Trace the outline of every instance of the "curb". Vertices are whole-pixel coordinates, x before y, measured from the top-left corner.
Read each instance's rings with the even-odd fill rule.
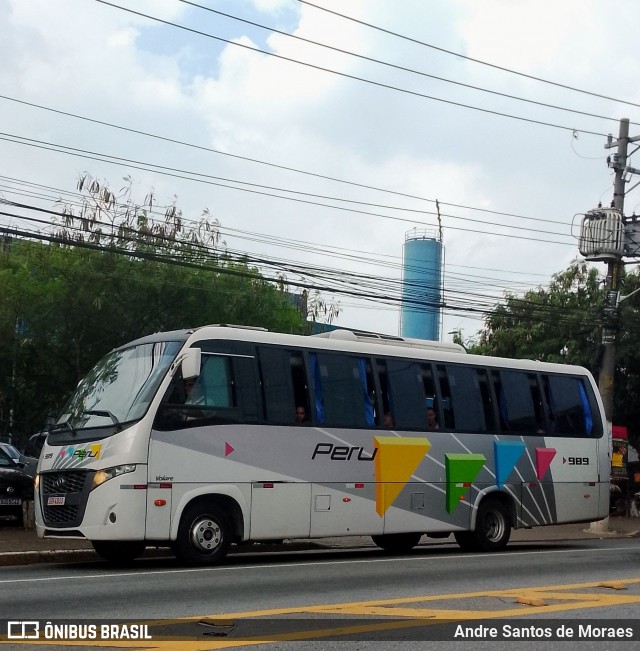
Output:
[[[44,563],[66,563],[94,561],[103,562],[102,558],[92,549],[80,549],[76,550],[49,550],[8,552],[0,553],[0,567],[37,564]],[[303,551],[317,549],[330,549],[335,547],[311,541],[309,542],[293,542],[289,544],[251,544],[234,547],[230,550],[229,555],[275,552],[283,552]],[[157,548],[149,547],[140,558],[173,558],[173,553],[167,548]],[[361,546],[353,546],[355,550]]]
[[[68,563],[93,561],[100,562],[104,560],[92,549],[77,549],[75,550],[56,550],[22,551],[0,553],[0,567],[48,563]],[[293,541],[289,543],[248,543],[232,547],[229,554],[233,555],[265,553],[306,551],[313,550],[378,549],[373,543],[357,544],[343,544],[327,542],[320,540],[311,541]],[[581,536],[563,536],[556,538],[537,538],[512,540],[510,544],[519,543],[528,543],[533,544],[559,542],[574,542],[581,540],[616,538],[640,538],[640,530],[624,532],[613,530],[606,532],[594,532],[584,529]],[[149,547],[144,553],[143,558],[173,558],[172,552],[167,548],[157,548]],[[448,539],[435,539],[420,543],[416,548],[424,548],[451,544],[455,541]]]
[[[98,559],[97,554],[92,550],[48,550],[46,551],[6,552],[0,555],[0,567],[9,566],[26,565],[42,563],[60,563],[77,562],[94,558]]]

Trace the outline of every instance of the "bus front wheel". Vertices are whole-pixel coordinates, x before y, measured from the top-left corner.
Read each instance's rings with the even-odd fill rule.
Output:
[[[211,565],[222,561],[226,555],[231,543],[231,528],[227,516],[219,507],[209,504],[201,503],[192,505],[186,509],[182,516],[174,549],[176,556],[183,562],[189,565]]]
[[[507,508],[503,503],[495,499],[489,499],[481,503],[477,513],[475,529],[471,531],[454,532],[457,544],[465,551],[479,551],[483,552],[498,551],[505,548],[510,538],[511,530],[511,523]]]
[[[134,560],[140,556],[144,551],[147,544],[143,541],[92,541],[92,545],[97,554],[107,561],[114,563],[126,563]]]
[[[377,546],[390,553],[397,554],[406,553],[416,546],[422,537],[422,533],[400,533],[396,534],[373,535],[372,540]]]

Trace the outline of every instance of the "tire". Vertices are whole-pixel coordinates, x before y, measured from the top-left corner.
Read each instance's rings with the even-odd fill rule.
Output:
[[[486,552],[503,550],[509,541],[512,527],[507,507],[501,502],[495,499],[487,499],[479,506],[474,531],[455,532],[454,534],[457,544],[465,551]]]
[[[400,554],[409,552],[412,548],[416,546],[422,537],[422,533],[400,533],[394,534],[373,535],[372,539],[375,544],[387,552],[394,554]]]
[[[146,547],[145,541],[92,541],[93,547],[97,554],[107,561],[114,563],[127,563],[132,561],[139,557],[144,551]]]
[[[218,507],[212,504],[200,503],[188,507],[183,513],[178,531],[177,539],[173,548],[178,559],[189,566],[202,566],[220,563],[225,557],[231,544],[232,532],[229,520],[225,513]]]
[[[475,541],[474,532],[466,531],[458,531],[453,533],[456,541],[459,546],[463,551],[468,552],[479,551]]]

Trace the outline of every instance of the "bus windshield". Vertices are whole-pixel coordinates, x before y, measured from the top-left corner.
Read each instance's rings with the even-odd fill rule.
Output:
[[[82,381],[64,408],[62,414],[52,432],[75,432],[80,429],[89,429],[101,427],[119,428],[122,423],[140,419],[145,413],[168,369],[183,345],[183,341],[161,341],[137,345],[112,351],[97,364]]]

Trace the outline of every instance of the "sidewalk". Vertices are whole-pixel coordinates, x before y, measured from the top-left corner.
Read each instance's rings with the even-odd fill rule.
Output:
[[[89,542],[83,540],[63,539],[38,539],[35,531],[14,527],[5,522],[0,524],[0,566],[29,564],[47,562],[72,562],[80,560],[99,560]],[[609,518],[607,530],[602,526],[597,527],[592,531],[589,523],[559,525],[512,531],[511,542],[540,542],[632,537],[640,539],[640,518],[613,517]],[[289,541],[279,544],[249,544],[232,547],[231,554],[264,551],[295,551],[313,549],[334,549],[375,547],[369,536],[351,536]],[[424,535],[419,546],[451,544],[455,544],[452,536],[447,539],[430,539]],[[146,554],[164,554],[165,550],[148,549]]]

